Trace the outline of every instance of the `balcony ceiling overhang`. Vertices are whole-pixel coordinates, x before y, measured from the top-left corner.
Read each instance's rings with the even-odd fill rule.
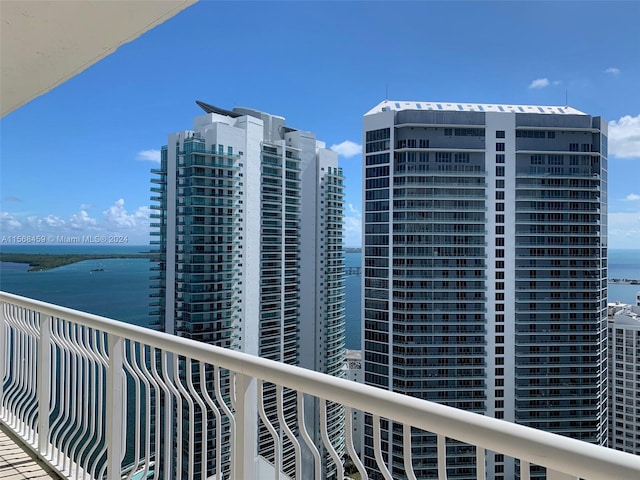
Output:
[[[35,1],[1,0],[0,5],[0,115],[4,116],[71,78],[113,52],[122,45],[135,39],[152,28],[162,23],[198,0],[132,1]]]

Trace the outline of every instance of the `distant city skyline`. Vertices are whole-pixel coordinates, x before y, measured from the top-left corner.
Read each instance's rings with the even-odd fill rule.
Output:
[[[555,2],[550,16],[545,3],[435,2],[390,3],[382,2],[311,3],[271,2],[241,3],[200,2],[134,41],[71,80],[2,119],[0,232],[5,235],[126,235],[129,244],[146,244],[149,239],[149,170],[158,164],[165,135],[182,127],[175,121],[199,114],[194,100],[200,98],[228,108],[244,105],[279,113],[301,129],[313,131],[338,153],[346,179],[345,246],[360,246],[362,209],[361,174],[361,118],[371,105],[387,97],[405,101],[450,101],[571,106],[586,112],[596,112],[609,122],[609,235],[611,248],[634,248],[640,233],[640,99],[636,93],[640,78],[637,24],[640,14],[638,2],[581,3]],[[192,64],[198,74],[186,75],[173,63]],[[243,34],[238,34],[237,22],[242,18]],[[390,28],[401,22],[403,29]],[[479,29],[478,24],[496,27]]]

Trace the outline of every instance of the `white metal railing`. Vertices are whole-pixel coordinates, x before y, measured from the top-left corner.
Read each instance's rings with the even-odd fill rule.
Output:
[[[491,451],[520,460],[521,478],[529,478],[529,465],[546,466],[548,478],[640,479],[640,457],[303,369],[6,293],[0,292],[0,419],[49,464],[68,478],[191,478],[257,479],[258,420],[271,432],[276,465],[282,465],[281,446],[285,436],[295,447],[295,478],[324,478],[322,456],[336,465],[339,479],[343,478],[342,460],[327,435],[327,401],[345,406],[347,454],[364,479],[369,477],[355,451],[350,425],[353,409],[370,413],[373,419],[374,446],[378,475],[390,480],[389,459],[380,447],[380,419],[403,424],[405,477],[415,479],[410,444],[412,427],[437,435],[437,469],[440,480],[447,477],[446,441],[452,438],[475,447],[477,479],[485,479],[485,452]],[[297,400],[297,425],[286,424],[281,401],[276,412],[266,412],[260,399],[265,385],[275,386],[276,398],[281,400],[285,392],[295,393]],[[310,396],[318,398],[323,453],[314,445],[303,418],[303,406]],[[302,449],[310,449],[310,470],[303,470]],[[275,468],[269,478],[282,478]]]

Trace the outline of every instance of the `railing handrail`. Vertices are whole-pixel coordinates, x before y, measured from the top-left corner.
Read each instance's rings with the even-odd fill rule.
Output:
[[[105,332],[185,356],[321,398],[438,434],[575,476],[591,479],[627,479],[640,478],[640,457],[630,454],[543,431],[366,385],[286,364],[164,333],[103,317],[0,291],[0,301],[38,311],[42,314],[75,322]]]

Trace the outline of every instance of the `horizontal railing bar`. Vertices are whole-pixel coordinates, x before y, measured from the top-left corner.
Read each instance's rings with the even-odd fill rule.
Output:
[[[203,343],[94,315],[7,293],[0,291],[0,301],[14,304],[96,329],[214,365],[361,410],[433,433],[517,458],[558,471],[587,479],[640,478],[640,457],[630,454],[493,418],[362,384],[294,366]]]

